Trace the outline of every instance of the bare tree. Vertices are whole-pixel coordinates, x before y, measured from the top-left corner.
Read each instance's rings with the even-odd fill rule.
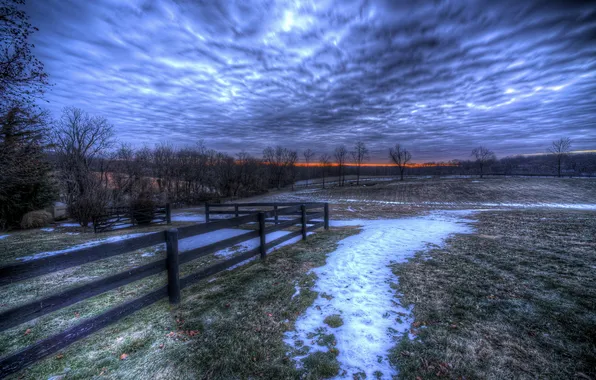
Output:
[[[403,181],[404,173],[408,163],[411,159],[412,156],[410,152],[404,148],[398,143],[394,147],[389,149],[389,156],[398,168],[400,173],[400,180]]]
[[[285,179],[292,175],[291,170],[293,170],[297,159],[297,153],[277,145],[277,148],[268,147],[263,152],[263,161],[268,166],[270,173],[270,179],[272,184],[279,189],[284,183]]]
[[[92,116],[80,109],[66,106],[59,121],[54,126],[51,137],[53,147],[57,155],[59,167],[63,180],[67,187],[67,202],[70,203],[77,197],[85,194],[95,181],[91,177],[91,169],[95,159],[106,154],[113,144],[113,127],[105,118]]]
[[[306,149],[303,153],[303,157],[304,156],[307,169],[307,176],[306,185],[308,188],[310,177],[310,172],[311,168],[310,167],[310,163],[312,159],[315,155],[315,152],[310,149]]]
[[[366,146],[363,141],[357,141],[354,147],[354,151],[351,152],[352,157],[356,165],[357,177],[357,185],[359,185],[360,174],[360,170],[363,162],[368,160],[369,158],[368,150]]]
[[[48,82],[46,73],[43,65],[33,54],[32,50],[34,46],[30,39],[31,35],[38,29],[29,23],[29,18],[21,8],[24,3],[24,0],[0,0],[0,114],[4,114],[14,107],[28,108],[33,106],[36,98],[42,95]]]
[[[339,185],[343,187],[345,180],[345,165],[347,158],[348,151],[344,145],[341,145],[335,149],[334,154],[335,160],[338,166],[339,180]]]
[[[320,157],[319,159],[321,167],[322,179],[322,183],[324,189],[325,187],[325,182],[327,171],[331,161],[331,157],[328,153],[323,153]]]
[[[479,169],[480,178],[483,178],[484,171],[485,167],[486,167],[496,160],[496,155],[492,151],[487,148],[483,146],[480,146],[472,150],[471,155],[475,157],[476,163]]]
[[[556,159],[558,177],[561,177],[561,169],[563,161],[568,157],[571,149],[571,140],[568,138],[560,138],[559,140],[553,141],[547,151]]]
[[[295,184],[298,172],[297,169],[296,164],[298,161],[298,153],[295,151],[290,151],[289,155],[288,156],[288,161],[286,165],[287,165],[289,177],[292,187],[292,191],[296,190],[295,189]]]

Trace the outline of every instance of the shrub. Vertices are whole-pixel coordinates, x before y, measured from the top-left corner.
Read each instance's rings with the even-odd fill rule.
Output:
[[[32,228],[38,228],[43,227],[47,225],[53,221],[52,215],[48,212],[43,210],[33,211],[27,213],[22,217],[21,224],[21,228],[25,229]]]
[[[104,198],[100,196],[88,195],[90,196],[82,196],[68,206],[68,214],[83,227],[87,227],[89,224],[94,222],[104,211],[107,204]]]
[[[131,207],[132,215],[134,220],[136,224],[143,225],[150,224],[154,217],[155,209],[155,203],[152,199],[147,196],[142,196],[131,203]]]

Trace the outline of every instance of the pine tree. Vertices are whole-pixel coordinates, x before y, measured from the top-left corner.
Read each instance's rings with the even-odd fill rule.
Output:
[[[49,205],[56,197],[56,190],[51,177],[51,169],[44,152],[44,140],[45,126],[43,113],[31,114],[32,111],[28,111],[15,107],[0,117],[0,229],[9,228],[18,224],[23,214],[30,211],[41,209]]]

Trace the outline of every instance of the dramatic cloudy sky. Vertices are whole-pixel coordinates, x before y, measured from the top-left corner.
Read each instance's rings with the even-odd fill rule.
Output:
[[[493,149],[499,156],[544,151],[551,140],[567,135],[574,140],[574,149],[596,149],[596,5],[575,1],[413,1],[292,0],[288,1],[146,0],[28,0],[27,11],[40,31],[35,37],[36,53],[45,64],[54,86],[47,95],[48,107],[57,117],[64,106],[73,105],[109,119],[115,126],[119,139],[139,145],[167,142],[182,146],[204,139],[209,147],[232,152],[243,150],[259,155],[264,146],[278,144],[298,149],[310,147],[318,152],[331,151],[339,144],[353,145],[358,139],[367,143],[376,162],[386,161],[388,147],[399,141],[411,149],[417,162],[467,157],[473,147],[483,144]]]

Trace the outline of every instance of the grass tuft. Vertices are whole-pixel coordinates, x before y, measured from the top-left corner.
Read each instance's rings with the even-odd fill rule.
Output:
[[[339,327],[343,325],[343,320],[339,314],[336,314],[328,316],[324,319],[324,323],[333,328],[335,328]]]
[[[339,364],[334,353],[318,351],[308,356],[302,360],[304,368],[308,371],[308,379],[314,379],[329,378],[335,376],[339,373]]]

